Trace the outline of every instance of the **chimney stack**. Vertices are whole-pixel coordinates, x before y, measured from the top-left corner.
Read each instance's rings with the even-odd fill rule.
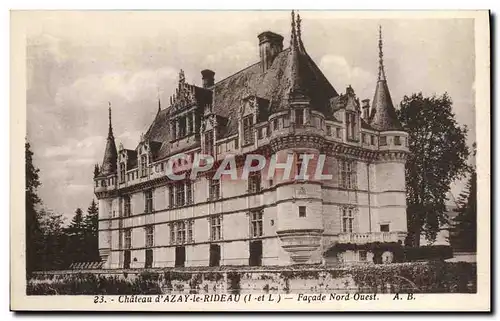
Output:
[[[261,66],[263,72],[267,71],[267,69],[271,66],[274,59],[283,49],[283,39],[284,39],[281,35],[274,33],[270,31],[266,31],[258,35],[259,43],[259,50]]]
[[[362,118],[366,120],[370,119],[369,118],[370,103],[370,99],[366,99],[362,100]]]
[[[202,84],[203,88],[213,87],[212,86],[214,85],[214,78],[215,72],[211,71],[213,70],[206,69],[201,71],[202,77]]]

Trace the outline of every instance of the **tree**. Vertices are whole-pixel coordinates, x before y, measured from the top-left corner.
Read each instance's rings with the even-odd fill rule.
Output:
[[[94,199],[93,199],[90,205],[87,210],[87,215],[85,216],[83,224],[87,234],[94,236],[97,238],[98,224],[98,208],[97,204]]]
[[[76,236],[82,236],[84,233],[84,218],[82,210],[78,207],[75,212],[75,214],[68,228],[66,229],[69,235]]]
[[[447,93],[439,97],[423,97],[422,93],[404,97],[398,112],[399,119],[405,131],[409,133],[409,146],[410,154],[407,161],[406,168],[407,209],[408,219],[408,236],[407,243],[416,246],[420,246],[420,235],[424,232],[427,240],[434,241],[441,226],[448,223],[445,213],[445,206],[446,196],[451,184],[454,180],[464,176],[468,169],[467,161],[469,154],[469,150],[466,144],[467,130],[466,126],[459,126],[452,111],[452,102]]]
[[[98,207],[94,199],[90,205],[87,210],[87,214],[84,219],[85,235],[85,246],[86,256],[88,260],[93,262],[100,261],[100,257],[98,247]]]
[[[41,184],[39,180],[39,169],[34,166],[33,161],[33,153],[30,149],[30,145],[27,141],[25,144],[25,206],[25,226],[26,248],[26,267],[27,277],[33,271],[38,269],[40,265],[40,253],[42,249],[42,234],[36,208],[41,202],[41,201],[37,194],[37,189]]]
[[[454,221],[453,233],[450,237],[452,246],[461,250],[472,251],[476,251],[477,243],[477,180],[476,171],[472,170],[464,191],[460,195],[458,201],[458,208],[455,210],[458,214]]]
[[[63,220],[62,215],[58,215],[44,208],[41,208],[38,215],[42,232],[43,244],[43,249],[41,255],[41,270],[52,270],[64,268],[66,267],[67,256],[65,252],[66,237],[63,230]]]

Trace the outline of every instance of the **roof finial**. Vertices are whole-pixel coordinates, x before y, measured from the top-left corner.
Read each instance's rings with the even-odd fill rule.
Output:
[[[379,27],[379,45],[378,43],[379,49],[379,65],[378,80],[386,80],[384,68],[383,59],[383,49],[382,32],[382,28],[380,24]]]
[[[291,15],[292,19],[291,24],[291,30],[290,47],[295,47],[296,43],[296,36],[295,19],[295,14],[294,10],[292,10]]]
[[[159,87],[157,87],[157,91],[158,107],[158,112],[162,111],[161,110],[161,104],[160,95],[160,91]]]
[[[109,126],[108,137],[113,137],[112,121],[111,108],[111,103],[108,101],[109,120]]]

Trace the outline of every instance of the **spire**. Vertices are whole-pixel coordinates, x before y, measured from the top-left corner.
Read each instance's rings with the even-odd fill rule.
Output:
[[[117,152],[113,132],[112,126],[111,109],[111,104],[109,101],[108,103],[109,123],[109,127],[107,140],[104,155],[102,164],[100,168],[100,175],[105,176],[116,172],[117,164]]]
[[[297,14],[297,34],[298,46],[301,51],[305,51],[301,36],[301,23],[302,21],[300,17],[300,14]]]
[[[383,62],[383,47],[382,32],[382,28],[380,24],[379,27],[379,40],[378,44],[379,50],[379,63],[378,80],[384,80],[386,79]]]
[[[298,16],[297,21],[297,28],[296,26],[295,13],[292,9],[291,17],[292,15],[291,30],[291,50],[289,63],[290,67],[291,77],[290,98],[300,98],[302,99],[307,98],[303,86],[303,82],[301,76],[301,70],[304,68],[301,68],[301,54],[299,51],[299,47],[298,40],[300,36],[300,22],[301,24],[300,16]]]
[[[296,35],[295,18],[295,14],[294,10],[292,10],[291,15],[292,20],[291,23],[291,33],[290,42],[290,46],[292,49],[296,48]]]
[[[379,51],[379,69],[377,83],[374,96],[370,118],[370,125],[380,131],[401,130],[402,127],[397,117],[396,111],[393,105],[385,74],[383,62],[382,39],[382,29],[379,25],[379,39],[378,43]]]
[[[108,102],[109,121],[109,127],[108,134],[108,138],[111,137],[113,137],[112,119],[111,108],[111,104],[112,103]]]

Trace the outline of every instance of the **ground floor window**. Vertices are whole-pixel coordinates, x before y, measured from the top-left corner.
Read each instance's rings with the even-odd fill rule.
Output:
[[[249,264],[251,266],[261,266],[262,264],[262,242],[263,241],[259,240],[257,241],[253,241],[249,243],[249,253],[250,251]]]
[[[145,252],[145,268],[152,268],[153,262],[153,250],[151,249],[146,249]]]
[[[209,266],[220,266],[220,245],[216,244],[211,244],[210,247],[210,253],[209,262]]]
[[[123,267],[124,269],[128,269],[130,268],[131,256],[130,250],[125,250],[124,253],[124,258]]]
[[[176,247],[175,250],[175,267],[184,267],[186,258],[185,247],[183,246],[179,247]]]

